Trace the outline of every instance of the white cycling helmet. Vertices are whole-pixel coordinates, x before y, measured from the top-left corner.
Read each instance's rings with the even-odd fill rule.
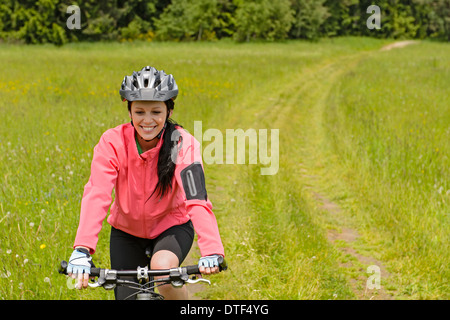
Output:
[[[173,76],[171,74],[167,75],[163,70],[159,71],[155,67],[145,66],[141,71],[135,72],[130,76],[125,76],[122,83],[121,88],[119,92],[123,101],[165,101],[170,99],[175,100],[178,94],[178,88]]]

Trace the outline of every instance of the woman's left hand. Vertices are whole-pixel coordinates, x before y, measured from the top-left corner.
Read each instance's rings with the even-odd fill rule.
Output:
[[[198,263],[200,273],[209,275],[210,274],[220,273],[219,266],[219,258],[223,256],[219,255],[215,254],[217,255],[213,255],[202,257],[199,260],[199,265]]]

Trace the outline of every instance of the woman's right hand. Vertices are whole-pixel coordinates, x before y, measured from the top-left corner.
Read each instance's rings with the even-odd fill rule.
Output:
[[[71,256],[67,267],[67,271],[68,275],[75,279],[78,278],[78,282],[75,287],[78,289],[87,288],[89,279],[90,269],[93,265],[92,258],[89,253],[89,250],[85,248],[76,248],[73,252]]]

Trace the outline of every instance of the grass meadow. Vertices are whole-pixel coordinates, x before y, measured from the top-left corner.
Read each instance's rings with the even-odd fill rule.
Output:
[[[229,266],[229,271],[209,277],[213,284],[198,294],[205,299],[365,299],[360,293],[369,277],[366,268],[340,249],[340,245],[350,247],[361,255],[373,257],[384,264],[389,276],[382,275],[382,286],[392,299],[448,299],[449,258],[450,168],[449,45],[425,42],[389,51],[378,50],[390,41],[365,38],[342,38],[316,42],[256,43],[240,44],[224,41],[209,43],[77,43],[62,47],[0,45],[0,113],[2,121],[0,128],[0,299],[113,299],[113,292],[101,289],[75,290],[57,271],[58,262],[69,258],[76,232],[83,188],[89,177],[93,149],[103,131],[129,121],[125,102],[121,102],[118,90],[124,76],[149,64],[174,75],[180,89],[173,118],[193,134],[194,121],[201,121],[203,129],[279,129],[279,169],[276,175],[260,175],[264,164],[209,164],[205,166],[207,188],[219,225]],[[109,267],[109,228],[105,220],[93,260],[98,267]],[[360,237],[353,243],[332,243],[326,233],[344,227],[356,229]],[[314,194],[324,195],[340,208],[338,214],[325,210]],[[195,249],[192,258],[199,258]]]

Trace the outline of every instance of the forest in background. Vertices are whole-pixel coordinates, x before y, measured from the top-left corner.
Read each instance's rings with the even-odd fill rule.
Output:
[[[61,45],[71,42],[88,41],[131,41],[135,40],[190,41],[210,41],[227,38],[240,42],[260,40],[271,41],[290,39],[306,39],[315,40],[319,38],[343,36],[366,36],[379,38],[408,39],[435,39],[445,41],[450,41],[450,0],[343,0],[339,1],[329,0],[149,0],[99,0],[20,0],[0,0],[0,42],[33,44],[50,43]],[[367,21],[373,13],[368,9],[373,4],[380,8],[380,28],[367,28]],[[75,28],[69,28],[68,19],[72,24],[76,17],[79,25]],[[70,6],[77,6],[78,11],[70,10]]]

